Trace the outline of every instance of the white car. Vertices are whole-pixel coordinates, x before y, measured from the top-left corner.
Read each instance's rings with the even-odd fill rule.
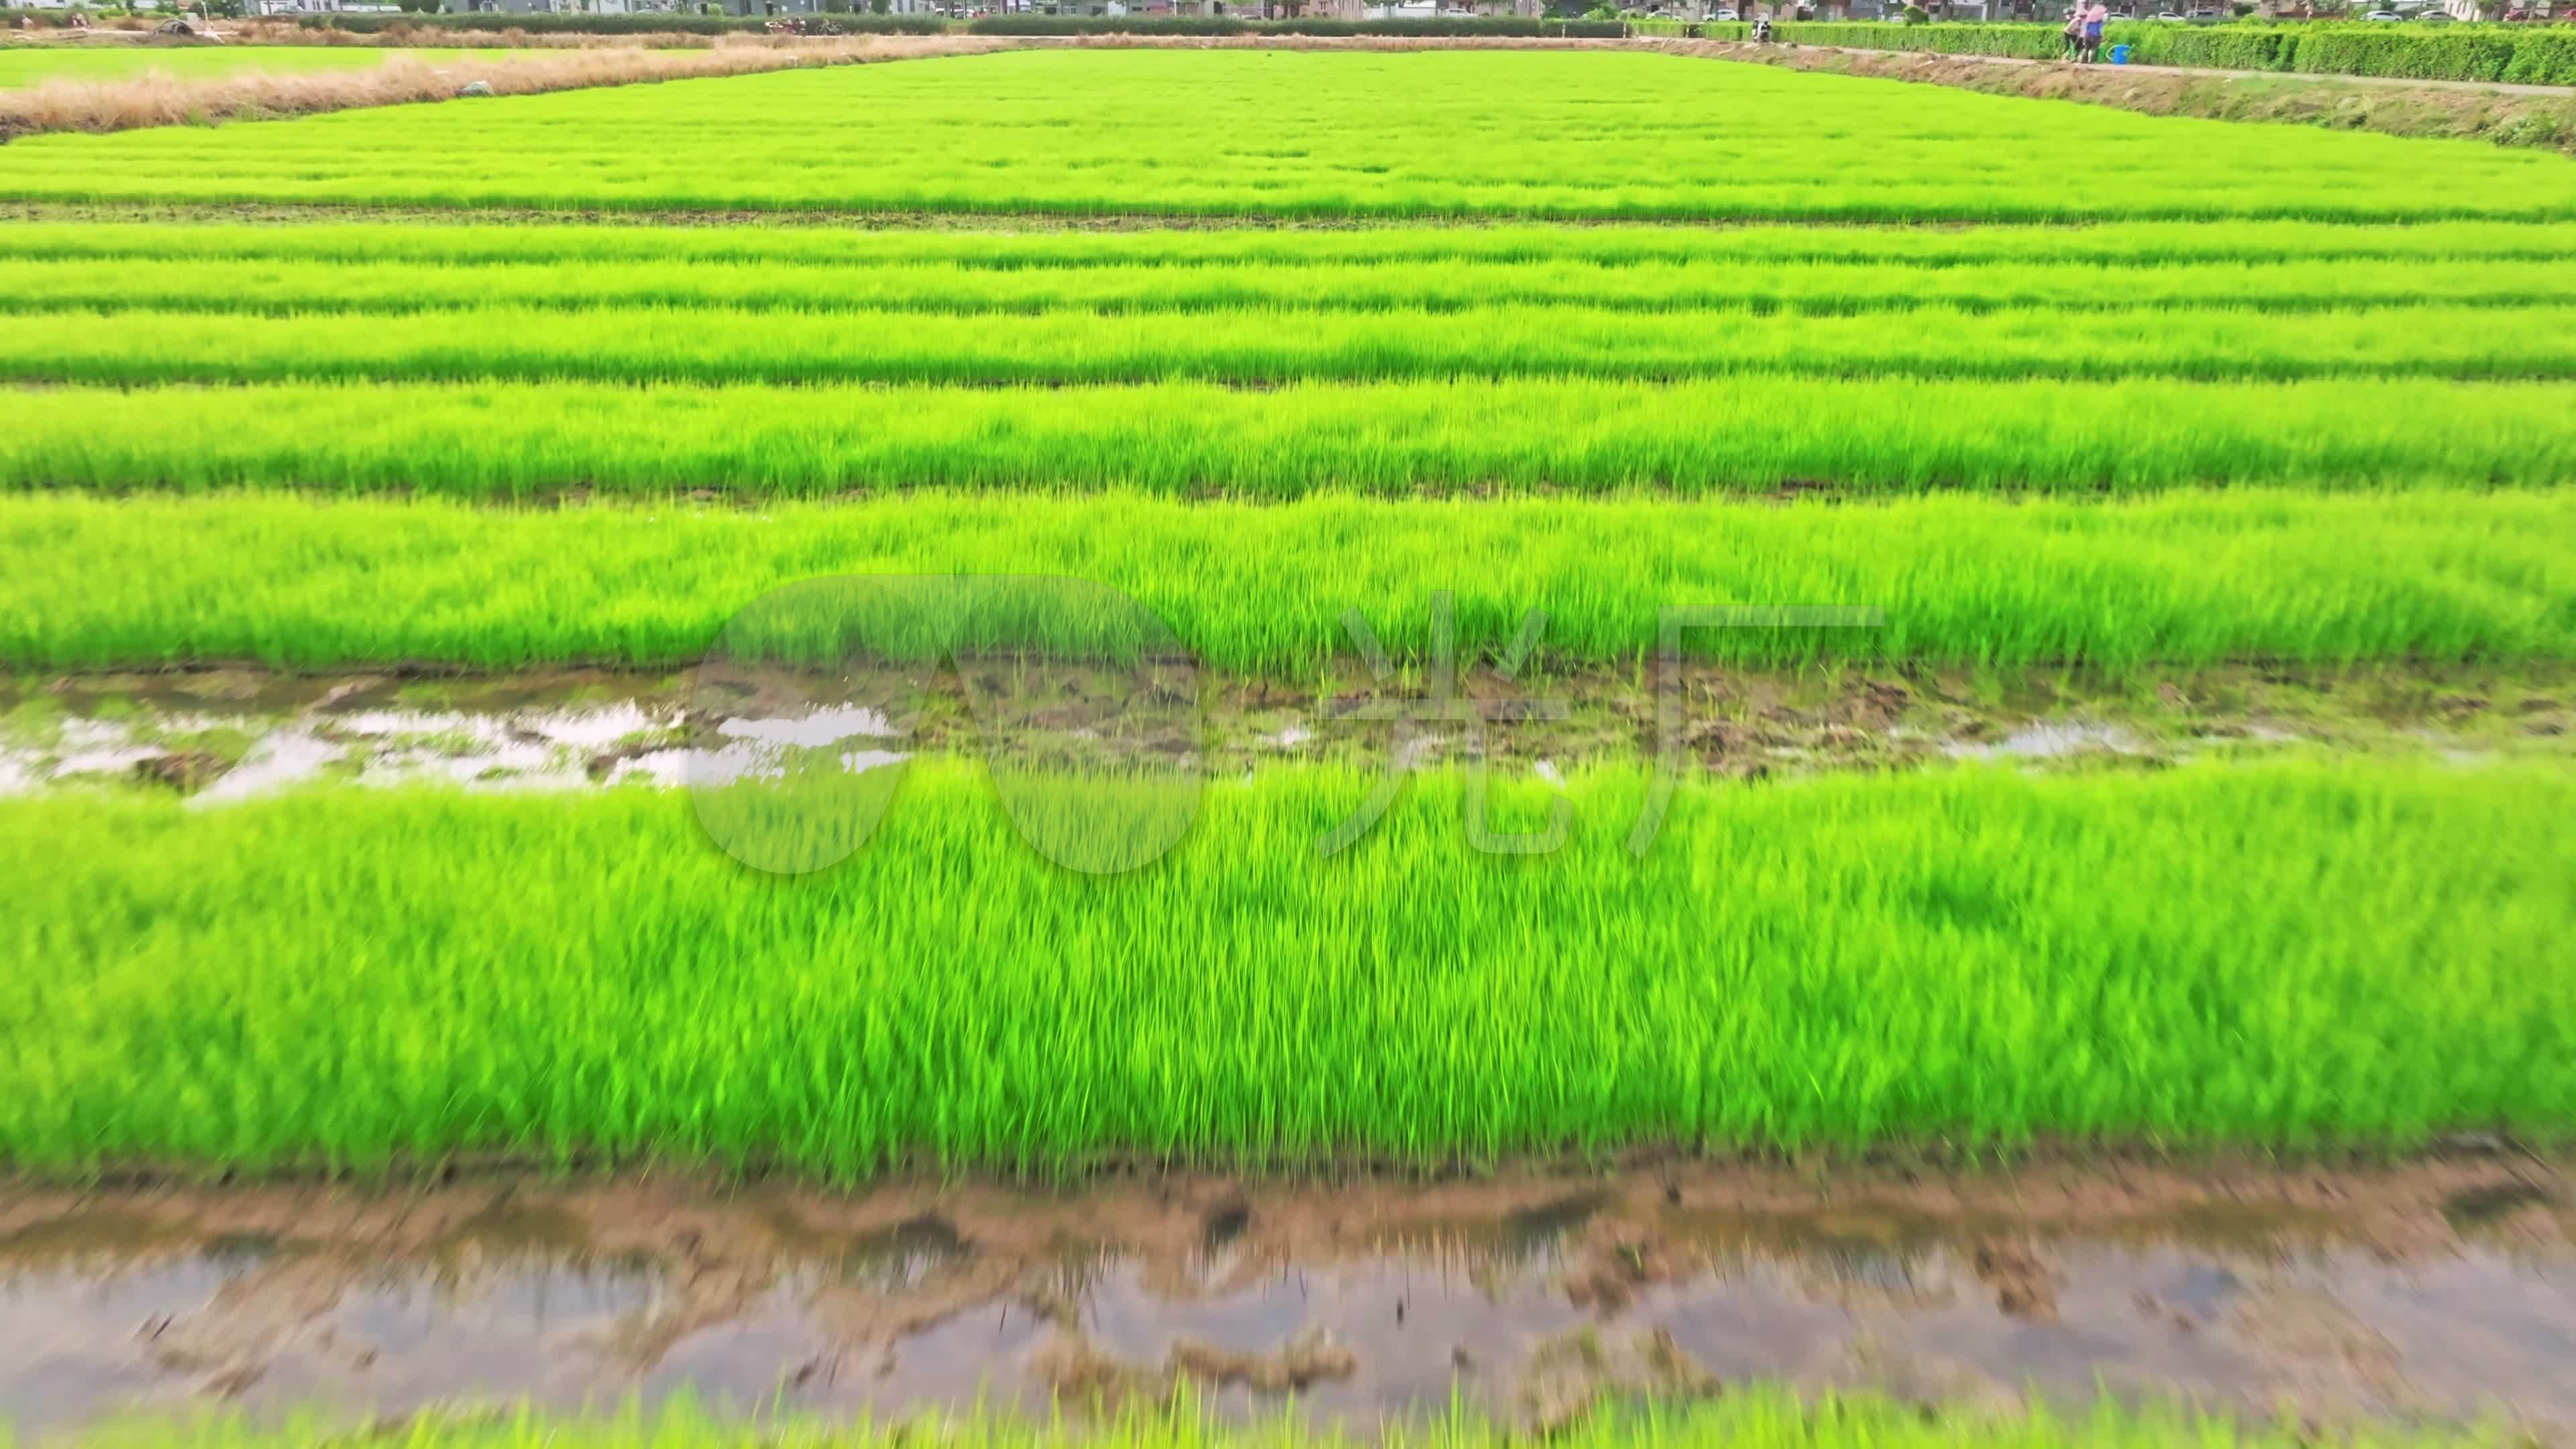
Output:
[[[2395,22],[2402,21],[2405,17],[2397,12],[2390,10],[2375,10],[2362,17],[2367,21],[2378,22]]]

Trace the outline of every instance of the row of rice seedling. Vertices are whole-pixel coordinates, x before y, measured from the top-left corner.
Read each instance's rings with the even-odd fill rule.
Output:
[[[1803,1397],[1782,1388],[1745,1384],[1716,1397],[1636,1404],[1609,1398],[1595,1411],[1549,1429],[1547,1439],[1568,1449],[2183,1449],[2308,1449],[2316,1434],[2286,1419],[2264,1422],[2203,1408],[2102,1399],[2079,1414],[1924,1405],[1838,1391]],[[1224,1422],[1201,1409],[1205,1401],[1185,1376],[1170,1402],[1122,1402],[1113,1413],[1059,1415],[1040,1422],[979,1411],[940,1420],[935,1432],[956,1449],[1507,1449],[1530,1438],[1527,1430],[1484,1420],[1460,1404],[1434,1420],[1390,1416],[1357,1435],[1339,1418],[1319,1423],[1291,1412],[1250,1424]],[[648,1418],[631,1411],[611,1417],[558,1418],[537,1414],[415,1414],[402,1430],[404,1449],[869,1449],[898,1449],[922,1430],[902,1423],[818,1421],[776,1414],[749,1425],[724,1422],[683,1403]],[[80,1449],[310,1449],[330,1441],[311,1430],[257,1428],[237,1417],[126,1419],[63,1436]],[[2336,1442],[2351,1449],[2468,1449],[2491,1442],[2494,1434],[2435,1424],[2396,1427],[2364,1423],[2336,1427]]]
[[[139,310],[226,316],[395,315],[488,308],[769,310],[806,313],[1029,314],[1218,314],[1247,311],[1402,312],[1418,324],[1427,316],[1539,305],[1591,312],[1691,313],[1736,310],[1822,316],[1920,311],[1982,313],[2223,309],[2271,316],[2404,307],[2514,309],[2576,305],[2576,280],[2565,269],[2486,265],[2490,259],[2281,260],[2217,267],[2202,263],[2110,267],[2102,262],[2006,259],[1918,267],[1903,260],[1785,263],[1762,267],[1652,262],[1606,266],[1586,260],[1486,263],[1468,267],[1371,261],[1332,264],[1112,262],[1060,269],[911,264],[666,261],[509,263],[390,260],[319,272],[306,259],[236,260],[224,266],[222,287],[209,289],[202,259],[128,259],[112,267],[66,266],[63,260],[0,259],[0,313]]]
[[[2294,1422],[2257,1422],[2207,1410],[2101,1401],[2078,1416],[1937,1407],[1838,1392],[1803,1399],[1783,1389],[1745,1385],[1718,1397],[1640,1405],[1610,1402],[1548,1432],[1549,1442],[1571,1449],[2182,1449],[2308,1449],[2316,1435]],[[1114,1413],[1025,1420],[983,1411],[941,1420],[935,1432],[954,1449],[1506,1449],[1529,1438],[1526,1431],[1476,1417],[1462,1406],[1427,1422],[1394,1415],[1356,1435],[1339,1419],[1320,1424],[1290,1413],[1249,1425],[1220,1422],[1184,1377],[1173,1400],[1144,1406],[1128,1399]],[[415,1414],[402,1426],[403,1449],[899,1449],[922,1433],[918,1426],[869,1420],[827,1422],[774,1414],[752,1425],[723,1421],[683,1403],[647,1418],[636,1412],[564,1419],[537,1414]],[[257,1427],[237,1417],[114,1420],[62,1438],[79,1449],[313,1449],[332,1440],[309,1428]],[[2335,1441],[2352,1449],[2463,1449],[2491,1442],[2493,1435],[2436,1424],[2399,1428],[2362,1424],[2337,1428]]]
[[[919,488],[1098,490],[1279,499],[1335,490],[1399,496],[1491,489],[1599,495],[1653,489],[1688,495],[1822,488],[1863,495],[1954,489],[2017,493],[2119,494],[2216,484],[2293,484],[2329,492],[2385,486],[2550,485],[2576,475],[2576,386],[2382,380],[2246,383],[2017,381],[2007,384],[1886,377],[1861,385],[1821,379],[1749,376],[1665,386],[1558,377],[1475,383],[1299,384],[1263,391],[1194,383],[1013,388],[692,386],[308,383],[222,387],[53,387],[26,399],[0,434],[0,490],[186,490],[268,487],[510,501],[586,490],[648,498],[709,488],[749,499]]]
[[[274,317],[136,309],[17,312],[0,333],[0,374],[20,380],[119,384],[306,380],[483,381],[1098,383],[1192,379],[1247,382],[1583,376],[1649,380],[1778,373],[1831,377],[2298,379],[2302,378],[2557,379],[2576,377],[2576,307],[2389,307],[2282,314],[2213,306],[2110,310],[1990,312],[1933,306],[1895,313],[1813,316],[1745,308],[1645,313],[1553,305],[1294,313],[1262,307],[1199,313],[941,313],[622,307],[593,310],[490,306],[431,313],[348,312]]]
[[[2576,1119],[2576,974],[2543,969],[2576,930],[2575,775],[2551,766],[2345,768],[2310,762],[2036,779],[1987,768],[1756,791],[1686,784],[1642,859],[1625,845],[1647,791],[1635,771],[1493,785],[1491,828],[1535,830],[1566,800],[1568,842],[1554,853],[1494,857],[1469,848],[1460,778],[1421,776],[1375,829],[1328,859],[1315,846],[1370,793],[1369,771],[1286,771],[1207,786],[1175,851],[1130,876],[1070,876],[1021,842],[976,766],[915,761],[870,840],[845,862],[801,879],[761,878],[710,846],[682,796],[630,789],[563,798],[340,791],[206,810],[128,796],[51,797],[0,804],[0,871],[15,883],[0,948],[17,966],[0,990],[0,1155],[15,1166],[69,1172],[128,1162],[370,1168],[459,1152],[776,1165],[843,1178],[906,1161],[1041,1168],[1112,1153],[1264,1164],[1350,1154],[1415,1161],[1651,1142],[1788,1149],[1931,1140],[2010,1146],[2039,1139],[2401,1146],[2472,1127],[2556,1138]]]
[[[320,501],[261,493],[192,500],[66,496],[0,499],[0,664],[49,668],[237,658],[300,666],[415,661],[498,667],[553,661],[672,663],[700,658],[726,620],[770,590],[801,579],[846,574],[1032,574],[1092,580],[1153,610],[1199,659],[1219,668],[1305,677],[1353,648],[1342,617],[1357,608],[1395,653],[1421,658],[1431,649],[1430,595],[1453,590],[1463,644],[1499,650],[1539,610],[1544,657],[1645,666],[1665,610],[1739,605],[1880,608],[1878,629],[1712,629],[1682,641],[1689,653],[1755,662],[1840,657],[1965,663],[2575,658],[2576,494],[2423,492],[2344,496],[2250,489],[2101,504],[1934,496],[1840,507],[1708,507],[1684,502],[1521,499],[1401,502],[1326,495],[1277,504],[1191,503],[1120,492],[1089,496],[921,493],[850,506],[778,503],[757,512],[673,504],[505,512],[438,501]]]
[[[1354,228],[1084,227],[1066,219],[948,217],[939,224],[862,227],[791,217],[725,217],[721,224],[662,218],[599,222],[468,221],[415,213],[396,221],[325,220],[321,211],[256,221],[45,220],[52,208],[25,206],[7,221],[10,260],[78,264],[80,272],[12,270],[11,283],[106,284],[149,274],[97,262],[297,262],[311,295],[348,296],[382,266],[416,277],[410,267],[581,263],[552,274],[559,282],[602,282],[671,264],[751,264],[784,270],[825,269],[848,281],[875,267],[1037,273],[1023,285],[1054,284],[1067,271],[1217,268],[1304,274],[1298,269],[1408,267],[1407,279],[1535,264],[1593,265],[1604,289],[1618,286],[1626,269],[1665,265],[1701,284],[1718,285],[1740,270],[1857,262],[1910,275],[1943,268],[2045,263],[2115,267],[2127,273],[2211,263],[2412,262],[2422,298],[2486,295],[2490,265],[2551,297],[2551,271],[2508,264],[2560,261],[2576,247],[2576,224],[2508,221],[2428,221],[2403,226],[2263,220],[1954,226],[1935,228],[1747,224],[1725,228],[1639,224],[1614,227],[1475,222]],[[354,256],[368,259],[364,268],[332,264]]]
[[[163,128],[111,136],[42,135],[0,151],[0,198],[56,201],[283,202],[355,205],[1308,216],[1714,217],[1930,221],[2268,217],[2321,219],[2576,218],[2576,179],[2565,158],[2482,145],[2203,122],[1647,54],[1176,52],[1015,52],[950,61],[519,98],[483,105],[351,111],[283,127]],[[1296,116],[1294,131],[1210,129],[1212,116]],[[1474,145],[1451,142],[1471,121]]]

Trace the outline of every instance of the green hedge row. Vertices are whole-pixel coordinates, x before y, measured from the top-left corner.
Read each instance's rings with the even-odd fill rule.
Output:
[[[21,18],[35,26],[49,28],[61,28],[68,24],[70,11],[62,9],[38,9],[30,7],[0,7],[0,28],[13,28]],[[99,19],[94,12],[91,16],[94,23]]]
[[[326,13],[298,17],[299,27],[371,34],[397,27],[491,31],[515,29],[531,34],[679,34],[712,35],[761,32],[772,18],[787,18],[810,22],[828,22],[849,34],[938,34],[946,29],[945,23],[934,17],[814,13],[787,17],[668,14],[525,14],[485,12],[389,15]]]
[[[1750,22],[1693,22],[1649,18],[1629,21],[1628,26],[1632,34],[1647,36],[1675,36],[1687,38],[1740,40],[1749,38],[1751,29]]]
[[[1225,35],[1359,36],[1449,38],[1502,37],[1535,38],[1620,38],[1627,28],[1617,22],[1490,19],[1348,21],[1324,19],[1255,22],[1224,18],[1090,18],[1003,14],[973,21],[966,27],[969,33],[994,36],[1161,35],[1211,36]]]
[[[2325,28],[2302,34],[2288,68],[2302,72],[2567,85],[2576,85],[2576,27],[2453,27],[2429,32],[2387,26]]]
[[[1774,24],[1774,39],[1787,42],[1873,49],[2034,58],[2055,57],[2061,48],[2057,28],[2039,25],[1937,23],[1911,26],[1894,23],[1850,22],[1783,22]]]
[[[2576,85],[2576,27],[2456,25],[2428,28],[2384,23],[2297,25],[2183,25],[2137,21],[2109,27],[2108,42],[2130,44],[2134,63],[2341,75]],[[1774,34],[1783,41],[1894,50],[2046,59],[2063,49],[2059,27],[2047,24],[1894,24],[1837,22],[1778,24]]]

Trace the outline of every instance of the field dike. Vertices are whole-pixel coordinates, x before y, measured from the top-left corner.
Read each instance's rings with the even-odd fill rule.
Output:
[[[693,1401],[718,1418],[902,1419],[927,1411],[1068,1414],[1078,1423],[1192,1401],[1223,1417],[1398,1424],[1460,1413],[1525,1431],[1566,1432],[1607,1396],[1735,1399],[1753,1382],[1990,1415],[2085,1408],[2099,1394],[2327,1428],[2490,1419],[2545,1439],[2576,1421],[2563,1347],[2576,1331],[2576,1223],[2561,1163],[2486,1150],[2375,1168],[2046,1161],[1927,1177],[1889,1165],[1819,1174],[1756,1165],[1648,1160],[1571,1176],[1515,1167],[1467,1181],[1287,1181],[1159,1173],[1043,1189],[990,1180],[892,1181],[847,1196],[761,1183],[715,1191],[681,1177],[564,1183],[472,1175],[415,1192],[320,1185],[221,1190],[163,1186],[0,1193],[0,1399],[22,1431],[64,1431],[144,1403],[374,1422],[380,1434],[481,1417],[504,1403],[565,1412],[623,1400],[650,1412]]]
[[[2227,78],[2171,72],[2154,67],[2049,65],[1969,56],[1852,51],[1828,47],[1714,41],[1640,42],[1641,47],[1798,70],[1934,84],[1998,95],[2074,101],[2155,115],[2175,115],[2227,121],[2296,124],[2410,137],[2481,139],[2505,146],[2553,149],[2576,156],[2576,96],[2542,96],[2436,87],[2339,84],[2329,77]]]

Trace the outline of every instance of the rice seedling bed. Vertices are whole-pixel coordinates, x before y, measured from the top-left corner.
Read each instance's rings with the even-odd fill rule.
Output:
[[[1625,848],[1645,783],[1633,770],[1574,776],[1569,843],[1547,856],[1481,856],[1466,844],[1458,777],[1426,775],[1350,850],[1320,859],[1315,844],[1366,797],[1373,775],[1322,769],[1210,784],[1177,850],[1127,878],[1073,877],[1020,842],[980,768],[917,760],[864,848],[807,881],[764,881],[712,847],[680,799],[638,791],[560,799],[365,792],[294,796],[212,812],[120,797],[46,798],[0,805],[0,863],[22,887],[0,937],[21,968],[0,995],[0,1082],[12,1099],[0,1155],[51,1172],[134,1161],[360,1168],[457,1152],[776,1165],[845,1178],[906,1160],[1049,1168],[1110,1153],[1274,1164],[1350,1154],[1415,1162],[1654,1141],[1776,1149],[1922,1139],[2005,1146],[2041,1139],[2402,1145],[2467,1126],[2558,1137],[2576,1120],[2576,979],[2535,969],[2576,929],[2565,821],[2576,783],[2563,767],[2349,769],[2307,762],[2038,780],[1990,770],[1754,790],[1686,785],[1642,862]],[[1556,790],[1497,782],[1495,829],[1543,826]]]
[[[210,387],[50,385],[28,394],[0,438],[0,491],[264,489],[513,502],[591,493],[647,500],[710,492],[746,502],[939,488],[1283,499],[1336,490],[1389,497],[1466,493],[1884,496],[1950,489],[1996,494],[2124,495],[2209,485],[2288,485],[2323,493],[2406,485],[2468,489],[2547,486],[2576,474],[2575,384],[2323,379],[2283,382],[1866,379],[1754,375],[1666,384],[1600,378],[1532,377],[1497,381],[1301,382],[1263,388],[1207,383],[961,387],[926,385],[761,387],[737,385],[298,382]]]
[[[304,223],[261,226],[33,223],[11,230],[13,254],[0,260],[0,306],[17,313],[136,309],[233,316],[441,313],[483,307],[947,314],[1221,314],[1255,309],[1326,313],[1463,312],[1522,305],[1649,314],[1733,310],[1824,316],[1948,309],[1998,313],[2210,308],[2287,315],[2399,307],[2507,309],[2576,303],[2564,268],[2525,265],[2539,246],[2576,247],[2576,227],[2451,225],[2449,246],[2433,255],[2411,228],[2253,223],[2241,228],[2266,254],[2250,256],[2227,244],[2159,246],[2165,226],[1979,228],[1972,248],[1952,234],[1764,227],[1733,234],[1662,226],[1472,230],[1404,225],[1328,234],[1329,248],[1274,234],[1175,230],[1044,235],[799,230],[784,248],[716,229],[638,254],[635,228]],[[314,266],[315,253],[361,258],[364,265]],[[208,264],[221,262],[220,285],[208,286]]]
[[[1219,1423],[1204,1408],[1215,1395],[1185,1385],[1176,1403],[1121,1395],[1102,1414],[1027,1418],[988,1412],[944,1416],[934,1426],[798,1420],[739,1425],[685,1404],[676,1412],[567,1417],[524,1411],[514,1414],[425,1413],[403,1420],[400,1438],[413,1449],[709,1449],[892,1449],[929,1431],[961,1449],[1462,1449],[1501,1449],[1529,1438],[1528,1426],[1462,1409],[1428,1420],[1398,1420],[1357,1433],[1347,1424],[1320,1425],[1292,1413],[1245,1425]],[[1870,1393],[1829,1393],[1811,1401],[1768,1385],[1697,1404],[1636,1402],[1598,1416],[1569,1415],[1548,1434],[1571,1449],[2047,1449],[2301,1449],[2314,1435],[2294,1424],[2162,1404],[2122,1407],[2106,1397],[2092,1410],[1995,1413],[1954,1405],[1935,1410]],[[186,1421],[146,1418],[99,1426],[63,1436],[75,1449],[320,1449],[347,1436],[319,1425],[258,1428],[237,1419]],[[2357,1449],[2453,1449],[2490,1442],[2493,1436],[2461,1426],[2364,1427],[2336,1440]]]
[[[35,137],[0,150],[0,198],[81,202],[125,200],[672,209],[715,208],[1338,217],[1447,215],[1973,221],[2105,218],[2576,219],[2576,177],[2565,158],[2470,144],[2230,126],[1640,54],[1187,52],[1011,52],[944,63],[675,83],[645,91],[569,93],[468,106],[388,107],[271,126]],[[1299,117],[1295,136],[1208,129],[1216,116]],[[1476,142],[1453,145],[1465,117]]]
[[[2563,493],[2409,492],[2341,497],[2250,489],[2109,504],[1921,497],[1836,508],[1707,507],[1659,500],[1370,501],[1330,494],[1276,505],[1180,502],[1120,492],[1087,497],[926,493],[850,506],[776,503],[756,512],[679,503],[509,512],[431,501],[25,497],[0,501],[0,662],[36,668],[241,658],[295,666],[418,661],[505,667],[541,662],[675,663],[700,657],[722,623],[769,590],[801,578],[859,573],[1055,575],[1102,583],[1152,609],[1205,664],[1234,671],[1303,675],[1354,647],[1339,620],[1359,608],[1392,652],[1427,653],[1432,592],[1452,589],[1465,646],[1500,649],[1534,608],[1548,615],[1539,647],[1555,658],[1609,664],[1652,654],[1663,610],[1728,605],[1881,608],[1879,629],[1712,630],[1685,643],[1702,656],[1742,662],[1854,657],[1959,662],[2186,663],[2257,659],[2576,659],[2566,571],[2576,554],[2576,500]],[[1125,621],[1063,608],[1042,645],[1089,649],[1123,636]]]
[[[955,233],[333,223],[274,224],[22,223],[25,259],[0,262],[0,371],[56,390],[0,443],[0,482],[24,488],[387,487],[478,497],[697,489],[799,495],[920,486],[1101,487],[1274,496],[1330,488],[1413,493],[1467,488],[2123,491],[2194,484],[2549,484],[2576,465],[2564,419],[2576,301],[2529,260],[2575,235],[2568,226],[2454,222],[2419,228],[2254,222],[2196,228],[2146,223],[1891,233],[1831,228],[1381,228],[1349,233]],[[506,383],[547,383],[545,406],[522,405]]]
[[[142,309],[19,312],[0,336],[0,373],[15,379],[113,384],[301,380],[473,381],[942,382],[968,385],[1208,380],[1243,382],[1562,376],[1649,380],[1782,373],[1855,380],[1884,377],[2286,379],[2314,378],[2566,379],[2576,375],[2576,305],[2510,308],[2421,306],[2274,314],[2222,306],[2040,312],[1940,307],[1826,316],[1739,309],[1638,313],[1562,305],[1298,312],[1271,308],[1135,314],[749,311],[648,306],[589,312],[498,305],[433,313],[260,317]]]
[[[2556,262],[2576,243],[2576,225],[2554,222],[2434,221],[2395,225],[2253,220],[2174,222],[2096,220],[2065,224],[1803,224],[1525,223],[1470,216],[1343,226],[1183,225],[1136,218],[880,215],[856,224],[845,218],[753,213],[466,213],[295,205],[227,207],[23,204],[0,207],[15,258],[91,263],[116,260],[287,261],[347,255],[463,266],[583,261],[633,266],[673,262],[865,269],[895,267],[1054,272],[1093,268],[1312,267],[1430,263],[1483,266],[1556,262],[1597,265],[1606,287],[1627,267],[1677,263],[1713,280],[1731,266],[1866,262],[1908,269],[2000,264],[2036,250],[2040,260],[2139,269],[2207,262],[2376,261]],[[360,284],[345,268],[313,268],[306,276],[316,289]],[[2436,266],[2419,273],[2423,287],[2477,285]],[[2541,268],[2517,268],[2527,285],[2548,286]]]

